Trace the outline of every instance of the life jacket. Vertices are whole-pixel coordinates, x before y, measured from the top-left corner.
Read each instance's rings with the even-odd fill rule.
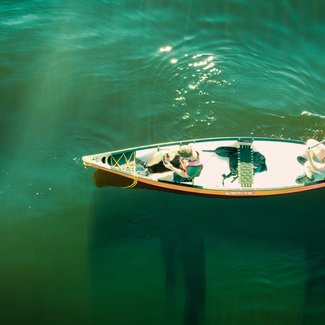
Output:
[[[187,166],[187,168],[186,173],[192,178],[199,176],[203,167],[202,163],[197,165],[191,165]]]
[[[190,178],[193,178],[199,176],[203,167],[199,160],[199,155],[197,152],[198,156],[198,160],[194,161],[188,161],[185,171]]]

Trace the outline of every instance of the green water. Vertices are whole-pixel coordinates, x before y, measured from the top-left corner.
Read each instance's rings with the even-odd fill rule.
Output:
[[[210,199],[139,189],[125,189],[114,186],[97,186],[93,179],[94,171],[82,165],[81,156],[116,149],[182,139],[224,136],[262,136],[305,140],[312,137],[322,141],[325,132],[324,65],[324,36],[325,6],[322,1],[156,1],[39,1],[0,1],[0,105],[1,113],[0,144],[0,324],[300,324],[322,324],[325,316],[325,289],[324,190],[279,197],[254,199]]]

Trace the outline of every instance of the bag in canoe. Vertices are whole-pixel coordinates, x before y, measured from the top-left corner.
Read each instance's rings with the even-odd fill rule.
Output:
[[[238,149],[235,147],[230,147],[222,146],[224,147],[220,147],[216,148],[214,152],[221,157],[224,157],[229,158],[229,166],[230,172],[228,175],[224,174],[221,176],[223,176],[223,180],[232,176],[234,177],[232,181],[232,182],[237,179],[238,175]],[[253,151],[252,159],[254,175],[256,173],[264,172],[262,171],[267,171],[266,160],[264,155],[259,152],[255,151]]]

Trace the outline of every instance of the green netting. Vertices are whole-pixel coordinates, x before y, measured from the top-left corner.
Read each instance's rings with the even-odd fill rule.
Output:
[[[112,155],[108,157],[108,164],[112,167],[131,173],[135,173],[135,152],[131,151],[132,152],[126,152],[115,154]]]

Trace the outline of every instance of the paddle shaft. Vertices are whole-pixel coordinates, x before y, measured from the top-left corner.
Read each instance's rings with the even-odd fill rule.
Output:
[[[324,143],[325,141],[325,139],[316,144],[310,147],[308,147],[308,151],[309,150],[319,145],[320,144]]]

